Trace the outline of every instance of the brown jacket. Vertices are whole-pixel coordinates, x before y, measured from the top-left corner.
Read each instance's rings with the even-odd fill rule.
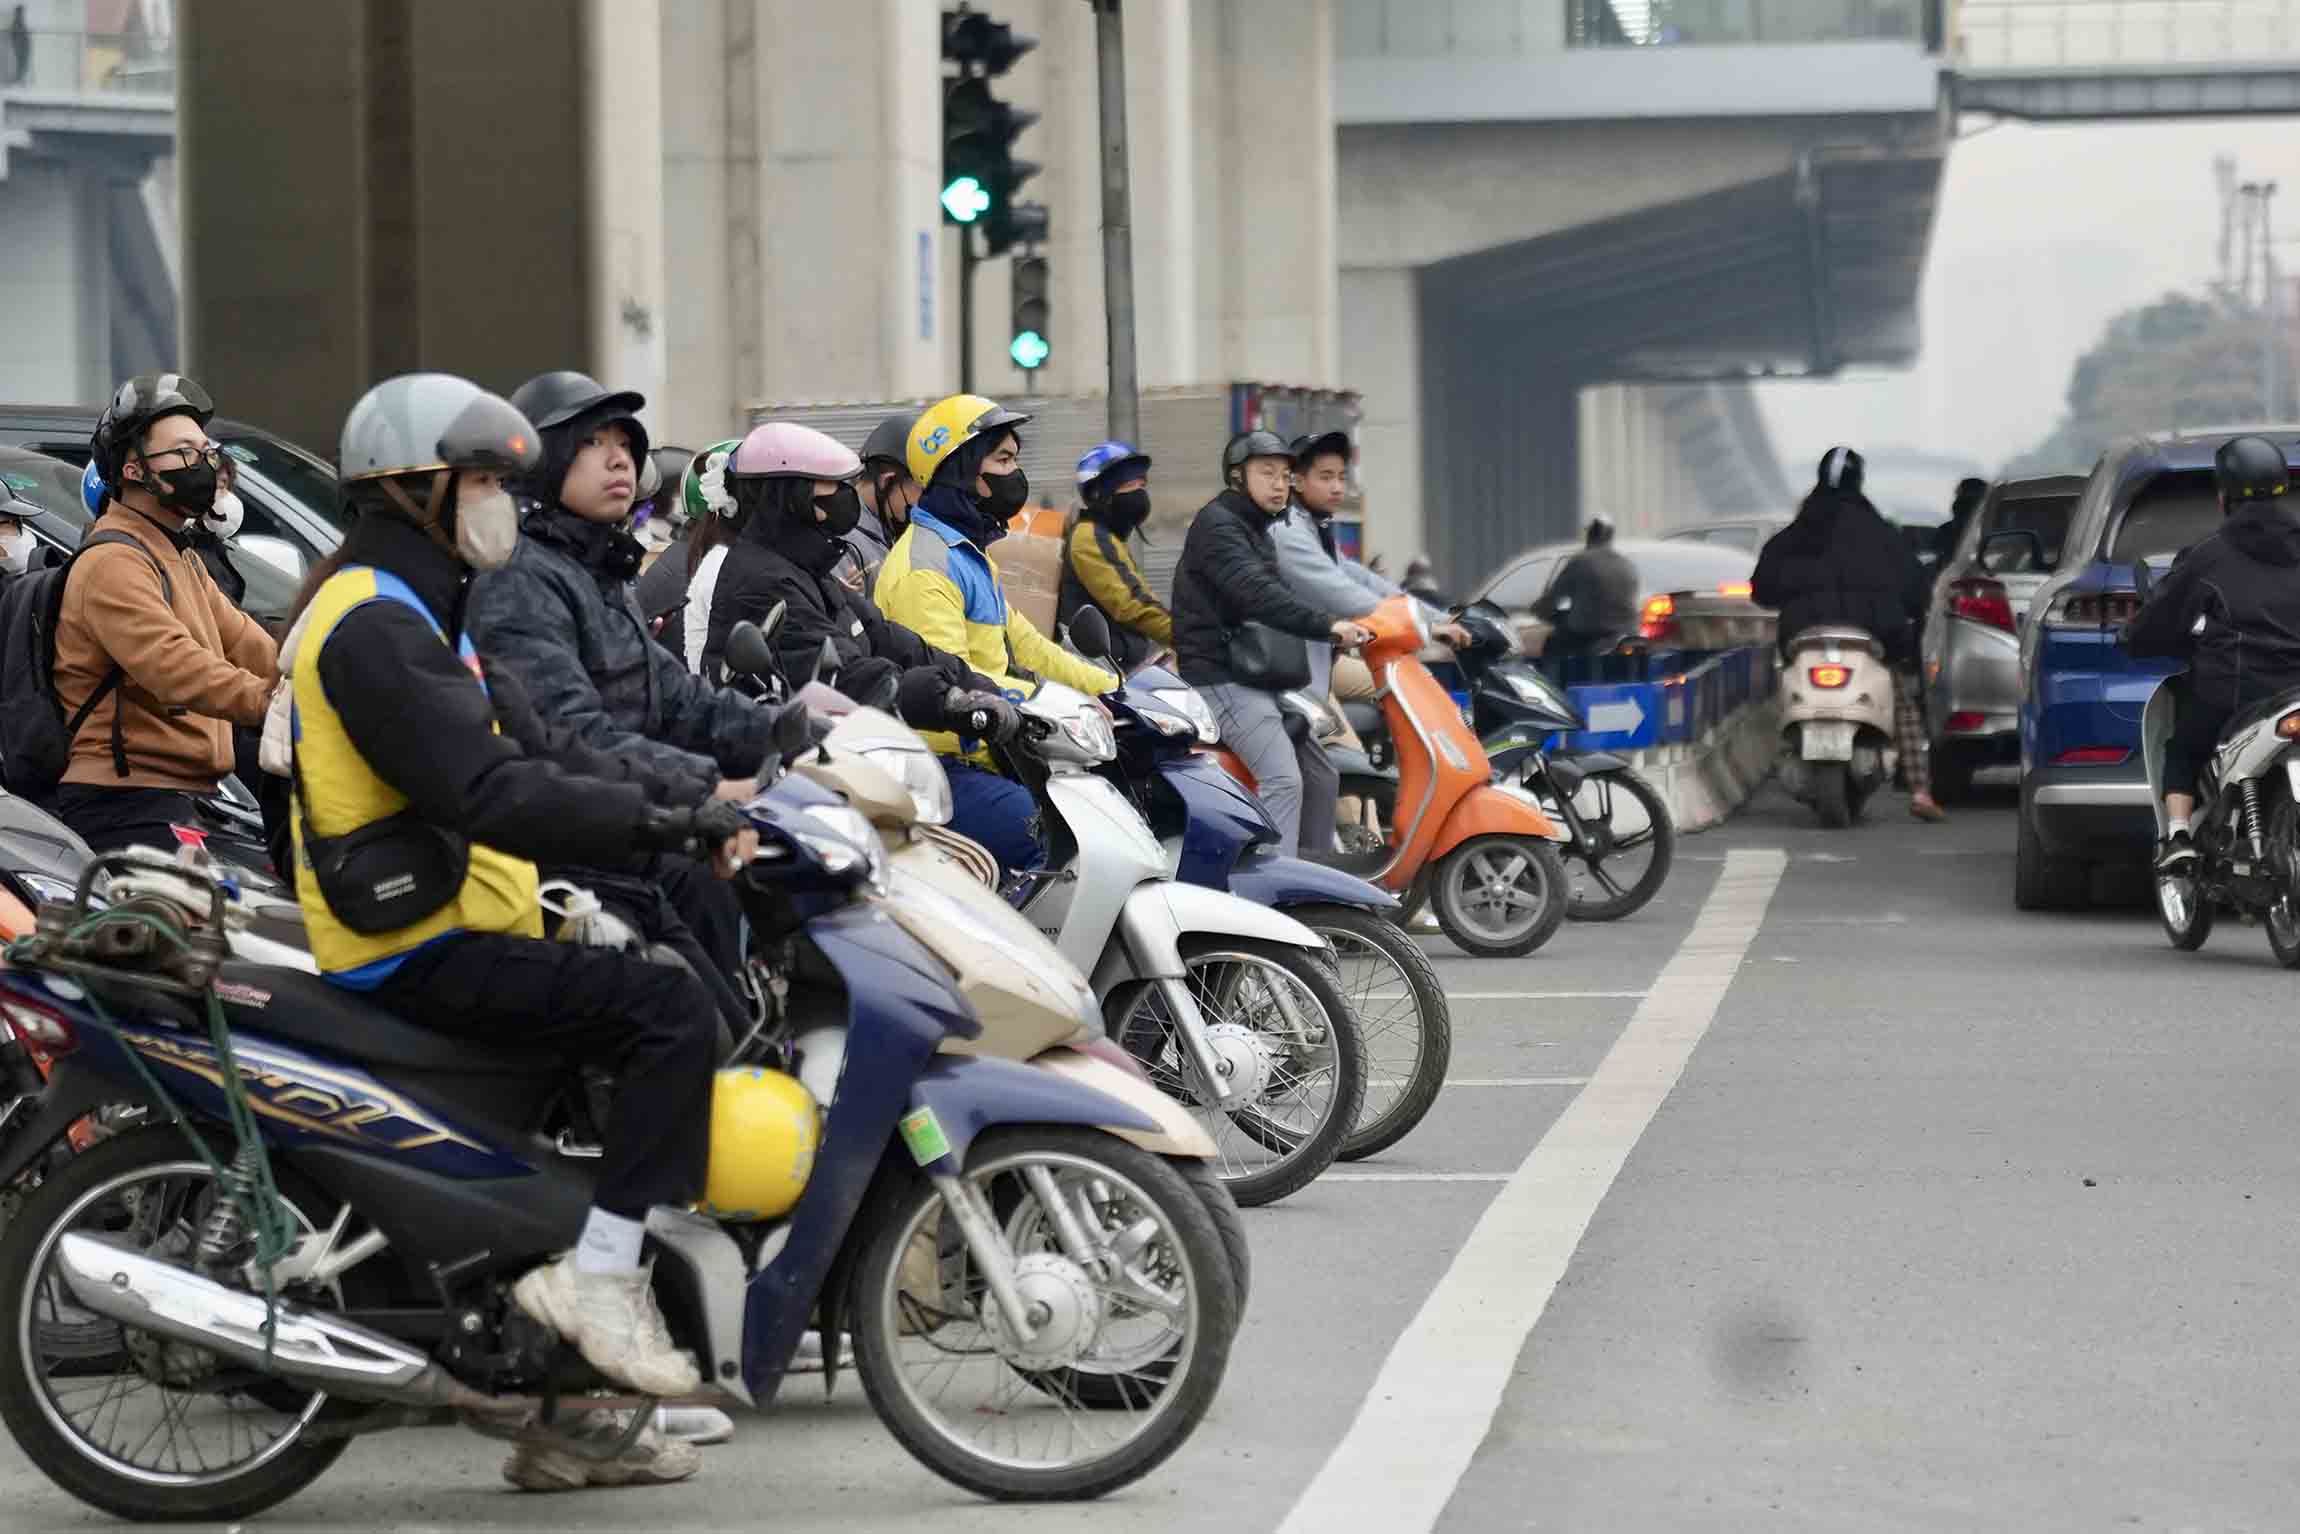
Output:
[[[235,764],[231,723],[260,726],[277,673],[276,645],[269,633],[225,598],[199,558],[148,517],[114,502],[88,531],[121,531],[136,539],[168,573],[172,603],[151,560],[133,548],[101,543],[78,557],[70,569],[56,639],[56,693],[69,718],[116,664],[126,673],[121,686],[99,703],[74,740],[64,782],[94,786],[158,788],[210,793]],[[120,709],[128,776],[116,773],[111,744],[113,715]]]

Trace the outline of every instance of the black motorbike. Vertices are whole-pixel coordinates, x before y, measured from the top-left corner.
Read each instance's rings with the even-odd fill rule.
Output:
[[[1529,795],[1570,834],[1558,849],[1572,874],[1569,920],[1616,921],[1644,907],[1658,892],[1672,867],[1676,832],[1666,803],[1623,759],[1610,753],[1551,751],[1547,744],[1553,735],[1588,729],[1588,722],[1566,691],[1519,653],[1515,635],[1502,609],[1481,601],[1453,615],[1472,637],[1456,656],[1470,698],[1466,709],[1491,762],[1496,781]],[[1387,824],[1394,818],[1398,773],[1382,710],[1370,700],[1343,700],[1343,714],[1365,746],[1364,754],[1328,748],[1341,777],[1341,795],[1370,801]]]

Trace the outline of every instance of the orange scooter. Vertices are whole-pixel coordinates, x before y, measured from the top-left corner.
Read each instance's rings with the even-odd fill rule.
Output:
[[[1567,913],[1568,891],[1554,824],[1535,804],[1496,788],[1480,739],[1418,656],[1431,639],[1409,597],[1391,597],[1360,622],[1373,636],[1359,651],[1374,676],[1376,694],[1397,749],[1399,780],[1395,819],[1385,846],[1359,854],[1303,848],[1300,855],[1363,877],[1401,896],[1411,911],[1428,902],[1448,940],[1473,956],[1515,957],[1538,949],[1555,933]],[[1240,758],[1225,748],[1217,751],[1227,771],[1251,788],[1254,781]]]

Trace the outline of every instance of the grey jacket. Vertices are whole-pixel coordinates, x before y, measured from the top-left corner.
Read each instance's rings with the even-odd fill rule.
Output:
[[[1335,618],[1363,618],[1386,598],[1403,593],[1403,588],[1357,562],[1328,549],[1312,514],[1297,502],[1273,526],[1281,578],[1296,595]],[[1309,643],[1311,678],[1306,691],[1322,700],[1330,691],[1332,648],[1327,642]],[[1417,601],[1426,622],[1444,622],[1444,615]]]
[[[720,777],[748,777],[758,770],[772,742],[768,711],[734,691],[707,686],[645,631],[628,574],[630,540],[614,528],[588,524],[555,507],[530,514],[511,562],[472,581],[465,622],[475,646],[491,664],[515,669],[539,714],[593,748],[642,759],[658,774],[684,774],[707,793]]]

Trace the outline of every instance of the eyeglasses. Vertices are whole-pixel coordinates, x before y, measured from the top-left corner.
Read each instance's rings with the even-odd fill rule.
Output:
[[[199,462],[221,473],[224,465],[224,451],[219,445],[209,444],[203,447],[188,444],[145,455],[145,463],[164,472],[187,469]]]

